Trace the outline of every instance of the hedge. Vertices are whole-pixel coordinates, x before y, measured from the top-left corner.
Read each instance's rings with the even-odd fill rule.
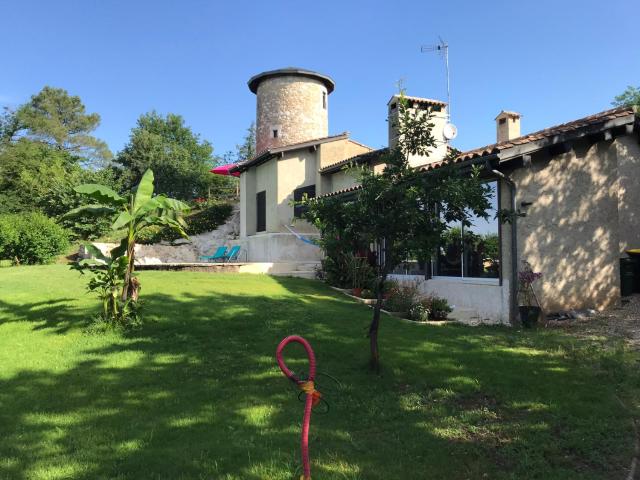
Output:
[[[198,207],[185,217],[187,225],[186,231],[188,235],[195,235],[215,230],[221,225],[225,223],[230,216],[233,210],[233,204],[212,202],[200,207]],[[167,227],[157,226],[143,228],[138,237],[138,243],[145,244],[150,244],[157,243],[164,240],[171,241],[175,240],[180,237],[171,229]]]
[[[21,264],[40,264],[53,262],[56,257],[64,253],[69,247],[69,241],[68,232],[48,217],[38,212],[11,214],[0,215],[0,258],[13,260]]]

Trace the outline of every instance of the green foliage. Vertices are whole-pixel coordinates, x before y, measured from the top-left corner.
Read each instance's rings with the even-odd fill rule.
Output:
[[[83,169],[81,165],[107,161],[111,157],[105,143],[89,135],[99,125],[99,115],[87,114],[84,106],[78,97],[69,96],[65,90],[46,87],[15,111],[5,110],[0,117],[0,213],[42,211],[46,216],[59,220],[63,213],[77,205],[77,195],[72,191],[73,187],[94,177],[106,181],[101,171]],[[61,225],[68,228],[73,238],[88,238],[97,236],[104,231],[105,224],[93,224],[89,218],[79,219],[72,223],[62,220]]]
[[[0,150],[0,213],[19,212],[35,210],[41,200],[56,184],[64,181],[72,161],[68,154],[42,143],[35,142],[22,138],[14,142],[3,146]]]
[[[628,86],[626,90],[621,94],[614,97],[614,101],[612,103],[613,106],[636,106],[640,108],[640,87]]]
[[[102,141],[90,135],[98,126],[100,122],[100,116],[96,113],[87,114],[84,104],[78,96],[70,96],[66,90],[45,86],[39,93],[31,97],[30,101],[19,108],[15,114],[18,129],[14,134],[22,134],[32,140],[46,144],[67,152],[76,158],[81,159],[87,163],[100,163],[110,160],[112,156],[106,144]]]
[[[69,247],[68,234],[65,229],[58,225],[51,219],[38,212],[28,212],[30,213],[0,215],[0,256],[6,259],[10,259],[22,264],[41,264],[50,263],[58,256],[66,251]]]
[[[242,144],[236,145],[236,161],[241,161],[249,159],[253,157],[256,153],[255,149],[256,141],[256,127],[254,122],[252,122],[247,130],[247,132],[243,140]]]
[[[420,322],[424,322],[429,320],[430,310],[428,304],[422,302],[418,302],[413,305],[409,308],[408,313],[409,319]]]
[[[155,182],[155,192],[183,200],[191,200],[202,197],[225,197],[235,192],[235,183],[230,178],[211,174],[210,170],[215,164],[213,157],[213,148],[209,142],[203,140],[188,127],[181,116],[169,113],[165,118],[154,111],[141,116],[132,132],[128,143],[115,159],[124,169],[125,188],[131,188],[139,182],[144,172],[150,169],[156,173]]]
[[[215,230],[221,225],[225,223],[232,213],[233,207],[231,204],[224,202],[211,201],[197,206],[194,210],[184,217],[187,226],[185,231],[189,235],[195,235]],[[138,236],[138,242],[142,244],[150,244],[157,243],[161,241],[172,241],[181,238],[173,228],[156,225],[146,227],[141,230]]]
[[[101,302],[102,310],[99,319],[102,323],[113,326],[130,326],[139,320],[139,308],[136,301],[132,298],[122,300],[120,293],[124,286],[127,276],[128,256],[116,256],[112,253],[106,256],[94,244],[85,244],[85,248],[93,257],[81,260],[71,267],[83,274],[88,271],[91,277],[87,285],[87,291],[97,294]]]
[[[345,253],[343,256],[343,261],[341,262],[346,271],[345,273],[349,281],[351,288],[364,288],[371,285],[375,274],[366,257],[360,257],[351,253]]]
[[[350,275],[349,271],[344,262],[344,257],[340,255],[326,255],[321,261],[321,265],[320,278],[330,285],[339,288],[351,288]]]
[[[78,479],[292,479],[299,460],[294,448],[300,430],[290,431],[302,412],[302,407],[272,359],[274,347],[288,331],[310,338],[318,359],[318,368],[341,381],[338,387],[325,377],[319,387],[332,408],[330,415],[312,417],[314,477],[324,480],[506,479],[583,480],[625,479],[633,454],[635,438],[632,425],[640,397],[638,352],[629,349],[627,361],[612,361],[618,352],[608,353],[611,321],[578,322],[587,329],[578,334],[579,326],[519,332],[511,328],[461,325],[417,326],[387,317],[382,329],[390,346],[385,355],[386,374],[373,383],[371,375],[361,369],[363,354],[357,348],[371,317],[368,309],[315,281],[264,275],[147,271],[143,272],[145,324],[133,334],[88,335],[83,327],[97,305],[94,296],[84,294],[84,279],[63,265],[0,269],[0,426],[0,478],[29,480]],[[308,364],[301,350],[284,351],[296,371],[307,372]],[[616,395],[635,410],[629,413],[619,405]],[[213,461],[197,460],[209,451]]]
[[[387,293],[387,297],[384,303],[385,309],[395,312],[408,312],[412,306],[417,303],[419,296],[419,288],[417,282],[409,282],[411,283],[397,284],[390,288]]]
[[[14,257],[13,253],[16,247],[19,243],[20,233],[21,217],[17,215],[0,214],[0,259],[9,259]]]
[[[430,298],[430,318],[434,320],[442,320],[446,319],[449,313],[451,313],[452,309],[447,300],[441,297],[434,296]]]
[[[65,217],[66,213],[81,206],[83,202],[83,196],[76,191],[75,187],[85,183],[103,184],[116,192],[121,190],[121,183],[116,171],[112,167],[96,171],[85,169],[75,165],[64,178],[56,180],[40,197],[37,202],[37,206],[49,216],[54,218],[70,232],[72,238],[85,240],[99,238],[109,232],[111,223],[108,218],[97,216],[91,213],[85,213],[72,217]]]
[[[74,218],[87,213],[108,216],[112,222],[111,229],[115,231],[124,229],[124,236],[121,240],[120,245],[110,253],[110,261],[116,264],[121,262],[120,257],[126,257],[126,267],[122,284],[121,302],[123,307],[135,312],[135,306],[130,306],[130,301],[137,302],[140,284],[134,274],[135,256],[135,246],[141,231],[147,226],[164,226],[172,229],[180,235],[186,237],[186,224],[181,216],[189,210],[189,206],[181,201],[161,195],[154,196],[154,172],[148,169],[143,175],[138,185],[126,196],[122,196],[107,186],[98,184],[84,184],[76,187],[75,191],[88,197],[96,203],[84,205],[71,210],[66,214],[64,218]],[[116,310],[109,310],[113,316],[112,321],[117,323]],[[76,268],[85,268],[84,264],[78,264]],[[109,260],[103,258],[104,263]]]
[[[437,144],[432,132],[431,110],[409,110],[403,93],[400,98],[397,119],[390,118],[399,133],[398,141],[379,161],[386,166],[380,174],[368,166],[348,167],[362,187],[349,195],[322,197],[303,202],[307,209],[305,218],[318,228],[321,234],[321,244],[327,256],[335,260],[340,252],[357,251],[360,246],[379,245],[381,253],[376,274],[376,292],[378,297],[370,330],[372,355],[371,366],[378,370],[377,336],[385,278],[394,268],[407,258],[428,259],[439,245],[441,236],[453,221],[468,225],[470,213],[483,219],[488,217],[490,189],[483,181],[480,168],[474,166],[469,173],[461,170],[453,161],[459,152],[452,150],[441,167],[425,173],[412,167],[407,160],[411,154],[426,155]]]

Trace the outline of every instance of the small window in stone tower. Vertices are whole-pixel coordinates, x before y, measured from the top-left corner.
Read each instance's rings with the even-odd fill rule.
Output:
[[[323,92],[322,95],[322,103],[323,109],[325,109],[327,108],[326,95],[327,95],[326,92]]]
[[[273,138],[278,138],[278,131],[279,130],[275,129],[273,131]]]
[[[503,118],[499,119],[499,124],[503,124],[506,123],[506,118]]]

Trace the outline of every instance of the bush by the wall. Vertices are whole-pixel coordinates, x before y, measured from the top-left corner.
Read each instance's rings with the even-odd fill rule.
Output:
[[[7,259],[11,258],[11,253],[14,245],[18,243],[19,234],[17,226],[17,219],[18,215],[12,214],[0,215],[0,259]]]
[[[214,230],[227,221],[233,211],[233,207],[230,203],[209,202],[195,208],[189,215],[185,216],[187,227],[186,231],[188,235],[196,235]],[[166,227],[154,226],[144,228],[138,237],[138,243],[143,244],[150,244],[157,243],[161,241],[172,241],[179,238],[175,231]]]
[[[49,218],[38,212],[0,215],[0,256],[6,259],[16,260],[22,264],[33,264],[50,263],[59,255],[65,252],[69,245],[68,232]]]

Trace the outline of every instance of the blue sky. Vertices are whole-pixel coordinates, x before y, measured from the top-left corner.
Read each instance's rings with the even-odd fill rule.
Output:
[[[443,60],[435,54],[420,54],[420,45],[435,43],[440,34],[450,45],[452,115],[460,133],[454,145],[464,150],[495,141],[494,118],[501,109],[521,111],[523,134],[606,109],[614,96],[630,85],[640,85],[640,47],[637,39],[640,4],[639,0],[525,1],[322,1],[145,1],[23,1],[4,2],[0,11],[0,44],[4,45],[0,69],[0,105],[17,105],[46,85],[61,87],[82,98],[89,111],[99,112],[103,121],[96,134],[107,141],[114,153],[124,146],[139,114],[152,110],[180,113],[194,130],[210,141],[219,155],[238,144],[255,115],[255,98],[245,85],[249,77],[261,71],[293,65],[332,75],[337,87],[329,99],[330,133],[350,131],[353,138],[376,148],[386,144],[386,104],[401,78],[409,95],[446,99]]]

